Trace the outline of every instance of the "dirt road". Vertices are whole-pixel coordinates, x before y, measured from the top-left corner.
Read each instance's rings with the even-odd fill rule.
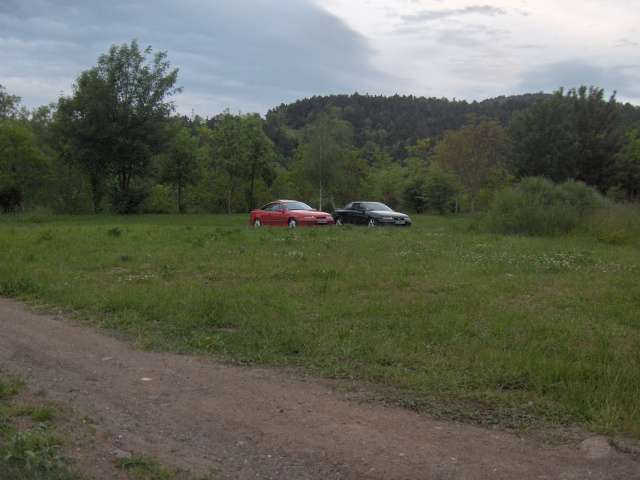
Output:
[[[360,393],[350,393],[338,383],[303,376],[291,370],[228,366],[209,358],[145,352],[107,336],[93,328],[72,325],[63,319],[34,313],[18,302],[0,297],[0,370],[20,375],[31,392],[46,392],[45,400],[67,406],[73,417],[92,426],[84,430],[70,452],[82,466],[91,466],[96,478],[118,478],[119,474],[112,465],[115,450],[130,451],[191,471],[195,478],[208,474],[217,479],[538,479],[640,479],[640,463],[637,456],[609,446],[608,439],[590,439],[587,443],[555,446],[506,433],[422,417],[409,411],[356,401]]]

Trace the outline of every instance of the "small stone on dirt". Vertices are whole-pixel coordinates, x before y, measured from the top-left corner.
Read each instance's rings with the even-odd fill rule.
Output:
[[[115,457],[120,460],[125,459],[130,459],[133,457],[132,456],[131,452],[125,451],[118,449],[117,448],[114,452]]]
[[[588,458],[593,459],[600,459],[608,457],[612,453],[612,448],[607,438],[601,437],[592,437],[583,441],[580,445],[580,450],[585,453]]]

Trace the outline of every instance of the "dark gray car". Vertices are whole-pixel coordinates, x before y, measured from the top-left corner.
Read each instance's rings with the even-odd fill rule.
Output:
[[[342,209],[336,209],[333,216],[335,225],[338,226],[348,223],[360,225],[375,226],[382,226],[386,225],[399,226],[411,226],[411,220],[408,215],[395,211],[383,203],[370,201],[356,201],[346,204]]]

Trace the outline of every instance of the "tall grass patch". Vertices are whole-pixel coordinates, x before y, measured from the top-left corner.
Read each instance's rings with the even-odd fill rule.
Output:
[[[384,387],[387,400],[439,416],[517,429],[578,424],[599,432],[622,433],[640,437],[640,327],[637,311],[640,300],[640,270],[638,250],[633,244],[606,243],[586,235],[549,237],[487,234],[474,227],[473,217],[416,216],[412,228],[249,228],[246,216],[167,216],[149,217],[54,217],[48,222],[34,224],[4,220],[0,234],[0,293],[53,307],[91,322],[146,349],[211,355],[225,361],[295,366],[324,376],[371,380]]]
[[[544,236],[552,236],[581,233],[585,233],[592,224],[596,213],[610,206],[609,202],[595,190],[571,179],[561,184],[555,184],[545,178],[537,177],[524,178],[518,185],[505,189],[496,196],[488,215],[488,225],[492,231],[504,234],[518,234]]]

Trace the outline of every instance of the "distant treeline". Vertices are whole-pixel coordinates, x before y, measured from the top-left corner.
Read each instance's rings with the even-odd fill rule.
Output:
[[[166,53],[140,49],[136,41],[116,47],[99,57],[97,65],[79,74],[70,96],[58,98],[57,102],[29,111],[20,106],[21,99],[0,87],[0,211],[7,213],[37,209],[60,213],[93,213],[246,212],[276,198],[294,198],[326,210],[356,199],[377,200],[406,211],[446,213],[482,209],[492,203],[495,193],[528,177],[543,177],[559,185],[568,180],[581,182],[617,201],[636,201],[640,194],[640,108],[604,95],[604,89],[584,86],[554,92],[500,97],[477,102],[408,96],[340,95],[317,96],[272,108],[263,119],[258,113],[231,114],[228,110],[207,118],[176,116],[172,97],[182,91],[176,85],[178,70],[171,69]]]
[[[390,96],[364,95],[356,93],[351,95],[316,96],[273,108],[266,114],[265,131],[274,142],[278,153],[289,158],[298,143],[287,132],[303,129],[321,113],[335,107],[339,108],[341,118],[351,123],[355,131],[354,140],[355,148],[364,148],[368,143],[375,142],[389,152],[396,160],[408,157],[406,145],[415,145],[418,140],[426,138],[440,139],[446,130],[457,130],[464,125],[467,115],[474,114],[498,120],[502,125],[507,126],[515,112],[529,109],[537,100],[550,98],[553,94],[535,93],[498,97],[480,101],[451,100],[444,98],[394,95]],[[627,128],[640,122],[640,108],[628,103],[624,104],[617,102],[619,128]]]

